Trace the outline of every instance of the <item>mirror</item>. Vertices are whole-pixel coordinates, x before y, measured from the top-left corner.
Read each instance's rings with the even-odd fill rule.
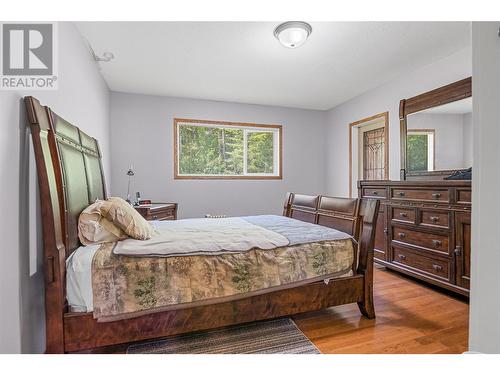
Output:
[[[401,100],[400,105],[401,137],[401,179],[442,179],[452,174],[458,170],[463,170],[472,167],[472,106],[471,77],[408,99]]]
[[[428,172],[432,171],[466,169],[472,166],[472,97],[464,99],[411,114],[407,116],[406,152],[407,156],[407,172]]]

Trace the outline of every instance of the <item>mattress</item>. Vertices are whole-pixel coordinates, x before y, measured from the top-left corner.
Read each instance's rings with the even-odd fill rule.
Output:
[[[214,255],[191,255],[164,257],[136,257],[113,254],[114,244],[95,245],[77,248],[67,260],[67,300],[73,312],[93,312],[94,317],[100,321],[110,321],[142,315],[153,312],[217,302],[222,302],[323,280],[351,275],[354,258],[354,241],[349,235],[332,229],[279,216],[266,215],[243,218],[251,223],[274,231],[288,238],[290,245],[269,249],[254,248],[243,252]],[[154,222],[157,229],[168,226],[168,222]]]

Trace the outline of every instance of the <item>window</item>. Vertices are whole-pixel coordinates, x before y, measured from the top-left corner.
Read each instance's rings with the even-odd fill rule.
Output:
[[[407,139],[407,148],[408,170],[412,172],[425,171],[434,171],[434,129],[412,129],[408,130]]]
[[[233,179],[282,179],[281,156],[281,133],[282,127],[278,125],[268,125],[198,120],[174,119],[174,179]]]

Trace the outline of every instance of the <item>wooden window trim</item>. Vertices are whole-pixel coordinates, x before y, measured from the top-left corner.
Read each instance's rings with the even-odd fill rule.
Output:
[[[174,179],[179,180],[281,180],[283,175],[283,136],[282,125],[236,122],[209,120],[192,119],[180,118],[174,118],[173,123],[174,161]],[[226,126],[247,127],[256,128],[273,129],[278,130],[278,142],[279,148],[278,153],[279,157],[278,168],[278,175],[267,176],[259,175],[223,176],[190,175],[188,176],[179,174],[178,171],[179,166],[178,159],[178,123],[184,123],[201,124]]]

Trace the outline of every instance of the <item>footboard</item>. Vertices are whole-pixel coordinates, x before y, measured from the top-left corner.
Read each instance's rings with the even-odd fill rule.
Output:
[[[362,275],[364,279],[363,298],[358,303],[362,314],[370,319],[375,317],[373,301],[373,267],[375,232],[380,204],[379,200],[369,199],[329,197],[320,195],[316,196],[291,193],[287,193],[283,212],[285,216],[333,228],[352,235],[358,242],[357,255],[353,258],[358,260],[353,265],[354,274]]]

